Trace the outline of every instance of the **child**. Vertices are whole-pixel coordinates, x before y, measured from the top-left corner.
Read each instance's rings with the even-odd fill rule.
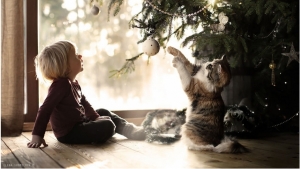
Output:
[[[26,145],[31,148],[37,148],[42,145],[47,146],[45,140],[43,139],[48,122],[50,121],[54,134],[58,140],[63,143],[77,144],[98,143],[102,143],[106,141],[116,133],[114,132],[121,134],[130,139],[139,140],[145,140],[145,133],[142,127],[138,127],[131,123],[129,123],[115,114],[105,109],[99,109],[95,111],[82,93],[81,88],[76,79],[77,74],[83,71],[83,62],[82,55],[78,54],[77,53],[76,45],[68,41],[59,41],[44,48],[40,54],[36,57],[35,62],[37,77],[41,80],[46,79],[52,81],[52,83],[48,90],[48,94],[44,102],[39,109],[32,133],[32,140]]]

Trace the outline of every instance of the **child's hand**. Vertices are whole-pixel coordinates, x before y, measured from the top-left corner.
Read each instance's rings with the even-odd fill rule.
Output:
[[[28,144],[27,142],[27,147],[30,148],[38,148],[43,144],[45,147],[49,145],[47,144],[46,144],[45,140],[41,137],[37,135],[32,135],[32,139]]]

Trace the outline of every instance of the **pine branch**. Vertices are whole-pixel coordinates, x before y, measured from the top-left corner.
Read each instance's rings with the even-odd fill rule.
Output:
[[[126,59],[126,60],[125,64],[121,67],[122,68],[118,70],[114,70],[110,71],[110,74],[112,74],[108,77],[112,78],[110,77],[116,77],[118,78],[122,76],[123,75],[128,74],[136,70],[135,69],[134,61],[139,58],[142,54],[143,54],[145,53],[141,53],[129,59]]]
[[[114,8],[113,15],[114,16],[116,16],[119,12],[121,8],[121,6],[123,2],[123,0],[110,0],[108,7],[108,22],[110,18],[109,18],[111,10]]]

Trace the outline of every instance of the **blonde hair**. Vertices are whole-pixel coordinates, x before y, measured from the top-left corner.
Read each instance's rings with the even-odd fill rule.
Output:
[[[73,43],[69,41],[59,41],[51,45],[45,47],[41,52],[41,53],[36,56],[35,61],[35,66],[37,78],[41,80],[48,80],[52,81],[56,79],[61,78],[67,77],[69,72],[68,67],[68,56],[71,49],[74,48],[76,52],[76,45]]]

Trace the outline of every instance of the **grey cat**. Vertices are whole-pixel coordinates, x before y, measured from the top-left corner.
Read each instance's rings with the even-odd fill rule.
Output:
[[[174,142],[180,139],[180,135],[181,127],[185,122],[185,113],[186,109],[180,110],[179,111],[171,109],[158,109],[160,110],[155,110],[147,113],[147,114],[143,122],[142,121],[142,126],[144,127],[146,134],[146,141],[151,142],[155,142],[161,144],[169,144]]]

